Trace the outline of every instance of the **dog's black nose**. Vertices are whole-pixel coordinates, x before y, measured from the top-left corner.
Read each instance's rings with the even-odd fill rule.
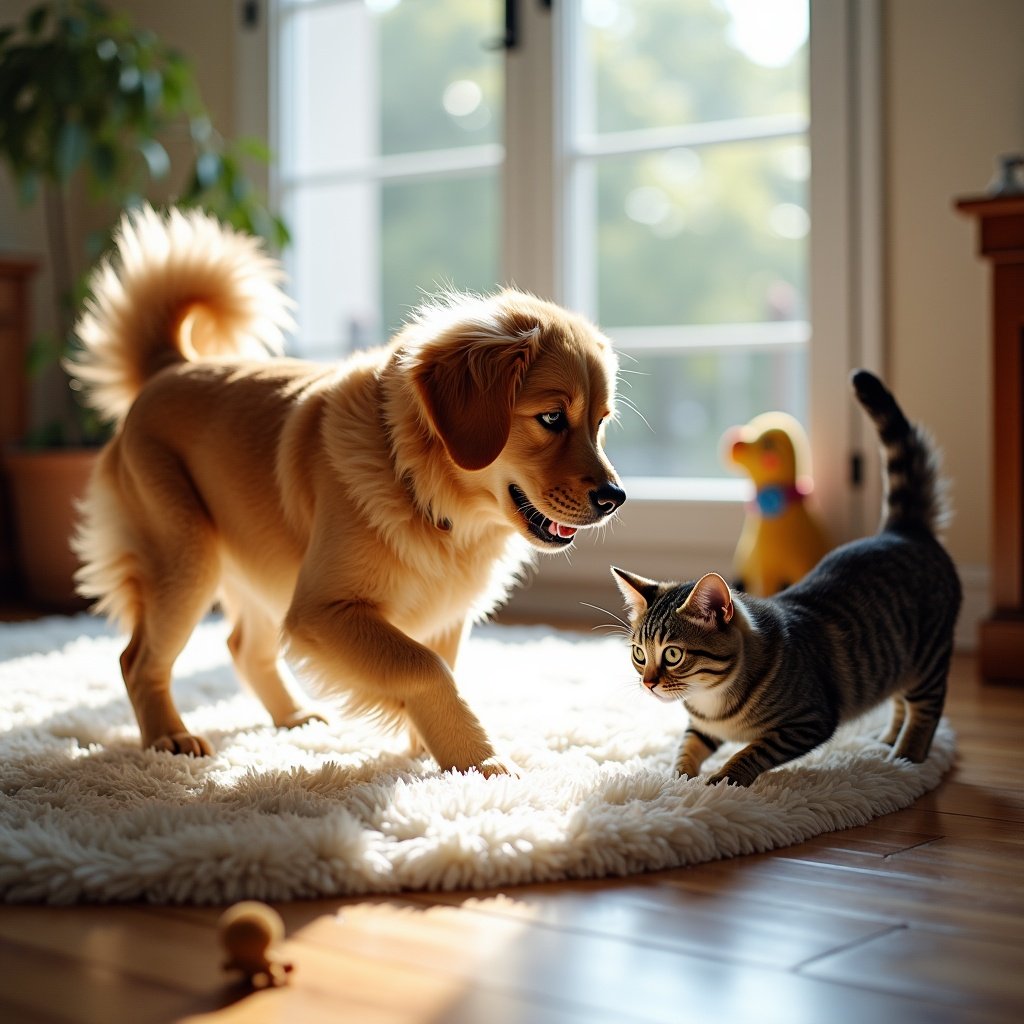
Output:
[[[608,516],[615,512],[626,499],[626,495],[623,489],[616,484],[608,482],[589,492],[589,498],[596,511],[603,516]]]

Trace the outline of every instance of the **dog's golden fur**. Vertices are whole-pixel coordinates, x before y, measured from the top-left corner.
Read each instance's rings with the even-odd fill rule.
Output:
[[[79,589],[132,634],[120,663],[145,745],[194,755],[210,752],[208,741],[187,731],[170,697],[171,668],[198,620],[218,598],[234,627],[228,643],[237,668],[280,726],[308,721],[278,653],[283,646],[327,695],[343,696],[358,709],[402,721],[444,768],[507,771],[472,712],[457,693],[452,671],[466,624],[499,602],[531,549],[559,550],[571,543],[574,530],[601,523],[625,498],[602,448],[603,423],[613,412],[616,361],[608,342],[590,323],[549,303],[509,289],[489,298],[448,295],[423,306],[389,345],[329,366],[278,357],[288,315],[276,265],[252,242],[199,213],[159,215],[147,208],[121,223],[115,257],[94,276],[92,301],[77,327],[83,351],[73,368],[91,404],[116,425],[84,500],[76,548],[82,560]]]

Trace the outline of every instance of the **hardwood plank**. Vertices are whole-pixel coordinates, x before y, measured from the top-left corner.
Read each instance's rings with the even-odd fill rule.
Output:
[[[996,839],[1005,844],[1024,845],[1024,826],[1017,823],[937,811],[915,804],[910,807],[877,819],[877,825],[894,832],[904,831],[915,834],[932,833],[948,838],[969,837]]]
[[[910,924],[954,928],[1021,942],[1024,936],[1024,900],[1018,895],[1007,899],[1007,894],[990,887],[972,887],[966,891],[957,884],[945,881],[939,883],[904,872],[856,871],[842,865],[765,854],[745,859],[742,864],[734,860],[704,865],[701,870],[664,877],[667,884],[694,891],[736,893],[769,903],[810,909],[823,906],[850,914],[860,914],[895,925]]]
[[[193,1011],[195,1007],[193,995],[175,985],[169,987],[125,977],[118,968],[98,965],[83,960],[74,954],[63,955],[0,938],[0,962],[3,966],[3,984],[0,988],[0,1018],[7,1024],[48,1024],[53,1021],[77,1024],[110,1024],[113,1020],[136,1024],[161,1024]]]
[[[1005,822],[1024,823],[1024,796],[1022,790],[1002,789],[984,785],[968,784],[953,777],[942,783],[937,789],[920,797],[916,803],[921,810],[961,814],[975,818],[985,818]]]
[[[511,985],[543,1004],[572,997],[573,1003],[627,1021],[636,1016],[655,1022],[757,1020],[763,1024],[876,1019],[933,1024],[961,1019],[933,1001],[914,1000],[821,982],[792,973],[744,965],[740,976],[735,965],[625,939],[538,925],[526,912],[523,920],[473,911],[474,896],[459,906],[425,905],[411,926],[408,909],[381,906],[348,908],[340,915],[323,916],[300,933],[304,944],[320,944],[339,954],[359,951],[399,959],[414,958],[416,967],[427,967],[426,957],[441,956],[429,966],[466,978],[471,988],[506,989]],[[457,956],[429,949],[435,940],[442,943],[455,940]],[[409,927],[430,930],[430,939],[409,943]],[[492,935],[479,956],[473,940],[482,929]]]
[[[1024,911],[1024,875],[1013,862],[1013,846],[1007,856],[991,853],[994,847],[991,843],[987,852],[979,848],[980,843],[966,838],[948,839],[939,838],[928,843],[881,857],[835,844],[805,844],[763,855],[778,860],[829,866],[861,876],[872,874],[878,876],[886,882],[896,880],[926,890],[932,882],[954,886],[965,894],[971,892],[982,894],[998,890],[1002,900],[1010,899]]]
[[[774,907],[769,915],[758,903],[724,894],[693,893],[665,886],[633,883],[618,887],[606,882],[595,887],[585,886],[517,889],[510,897],[501,894],[469,897],[447,893],[432,897],[462,911],[525,922],[558,931],[604,937],[730,963],[792,969],[827,952],[891,929],[891,923],[814,908]]]
[[[425,1019],[448,1019],[449,1013],[468,1014],[493,997],[511,1020],[580,1024],[584,1021],[649,1023],[649,1019],[619,1007],[611,1016],[599,1005],[580,1007],[559,991],[536,994],[507,991],[507,985],[480,986],[475,972],[464,970],[465,949],[503,949],[508,936],[492,934],[486,944],[480,931],[458,926],[462,956],[417,960],[411,956],[398,956],[388,943],[380,944],[374,914],[400,918],[408,946],[434,951],[434,933],[422,926],[422,907],[414,908],[419,924],[386,901],[367,905],[369,915],[353,920],[330,912],[303,925],[281,945],[280,955],[296,964],[288,985],[251,994],[237,983],[237,976],[223,972],[215,922],[220,912],[212,908],[165,913],[138,907],[41,908],[13,906],[0,915],[0,943],[16,940],[24,948],[53,959],[79,957],[82,970],[111,980],[115,993],[156,990],[188,997],[189,1020],[295,1020],[312,1024],[336,1022],[342,1009],[365,1024],[404,1024]],[[104,1020],[103,1016],[73,1016],[77,1003],[60,1001],[55,1008],[69,1020]],[[324,944],[316,934],[328,933],[339,924],[349,942]],[[14,998],[27,1002],[29,993],[21,978],[13,978]],[[475,937],[476,948],[465,941]]]
[[[1024,975],[1021,971],[1021,946],[915,928],[892,930],[849,949],[827,956],[804,968],[803,974],[917,998],[938,999],[966,1009],[982,1000],[988,1005],[1019,1013],[1024,1004]]]

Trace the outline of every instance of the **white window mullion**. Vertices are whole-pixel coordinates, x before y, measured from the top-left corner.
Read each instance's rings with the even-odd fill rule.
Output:
[[[810,44],[811,110],[811,220],[810,303],[813,337],[810,352],[810,420],[816,493],[833,535],[838,541],[874,530],[881,496],[876,442],[846,384],[850,369],[859,364],[881,371],[882,326],[881,139],[879,92],[879,17],[877,0],[811,0]],[[863,455],[862,488],[856,495],[851,492],[850,457],[857,450]],[[844,412],[837,416],[840,401],[845,403]]]
[[[503,208],[502,270],[507,283],[549,299],[559,298],[559,287],[555,254],[557,247],[554,146],[557,120],[553,107],[555,58],[551,11],[537,2],[519,4],[519,37],[514,47],[506,51],[505,118],[505,159],[502,184]]]

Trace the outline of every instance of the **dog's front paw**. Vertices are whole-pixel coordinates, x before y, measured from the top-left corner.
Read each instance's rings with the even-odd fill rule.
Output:
[[[278,727],[291,729],[301,727],[312,722],[317,722],[326,723],[327,719],[319,713],[305,709],[299,709],[289,714],[279,721],[275,722]]]
[[[506,775],[518,778],[522,776],[522,771],[510,758],[493,755],[474,767],[485,777],[500,775]]]
[[[177,732],[161,736],[148,745],[154,750],[192,756],[211,756],[214,752],[212,745],[203,737],[184,732]]]

